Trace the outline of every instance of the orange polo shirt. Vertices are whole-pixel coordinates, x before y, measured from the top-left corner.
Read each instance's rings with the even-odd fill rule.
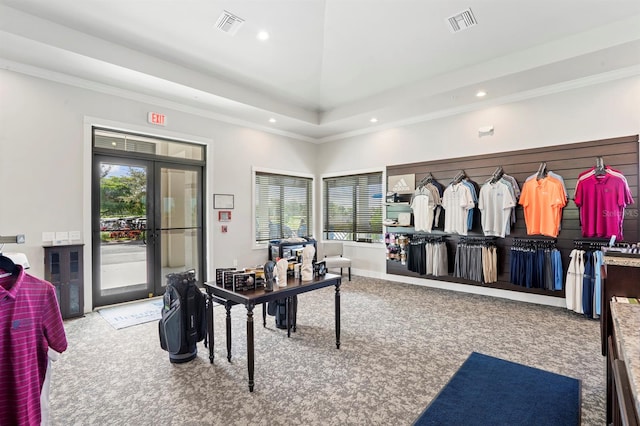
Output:
[[[557,237],[559,229],[562,209],[567,203],[561,181],[550,176],[538,180],[534,179],[525,182],[518,204],[523,205],[526,226],[528,235],[541,235]]]

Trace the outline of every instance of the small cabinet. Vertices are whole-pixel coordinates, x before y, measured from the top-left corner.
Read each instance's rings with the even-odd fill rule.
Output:
[[[605,255],[605,265],[602,269],[602,275],[604,282],[601,288],[602,313],[600,318],[601,334],[601,346],[603,355],[607,355],[607,339],[612,335],[613,329],[613,324],[610,312],[610,308],[609,304],[614,296],[628,297],[632,297],[636,298],[640,297],[640,267],[624,266],[615,263],[617,258],[612,258]]]
[[[620,354],[618,348],[620,341],[615,329],[611,305],[613,296],[639,298],[640,294],[640,258],[622,258],[605,255],[604,260],[605,265],[602,269],[604,281],[601,287],[602,313],[600,318],[602,353],[607,357],[606,382],[607,394],[606,415],[607,425],[634,424],[640,423],[632,403],[634,399],[630,388],[624,360],[619,359]]]
[[[82,316],[84,312],[84,297],[83,290],[84,286],[83,277],[83,245],[67,245],[63,246],[49,246],[45,247],[45,279],[54,285],[62,316],[64,319]]]

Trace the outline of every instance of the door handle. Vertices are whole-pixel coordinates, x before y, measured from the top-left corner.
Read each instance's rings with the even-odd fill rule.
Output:
[[[143,240],[144,244],[152,244],[155,242],[154,237],[154,232],[150,229],[146,229],[142,231],[144,234]]]
[[[159,238],[159,234],[160,233],[149,230],[147,232],[147,242],[152,243],[150,244],[155,244],[157,239]]]

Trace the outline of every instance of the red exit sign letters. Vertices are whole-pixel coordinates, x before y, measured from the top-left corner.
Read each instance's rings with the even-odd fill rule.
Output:
[[[148,115],[148,122],[152,124],[164,126],[166,126],[166,117],[164,114],[153,112],[149,112]]]

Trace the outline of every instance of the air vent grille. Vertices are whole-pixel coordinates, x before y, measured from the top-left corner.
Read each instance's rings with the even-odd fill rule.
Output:
[[[216,27],[222,31],[227,33],[231,35],[235,35],[240,27],[244,21],[243,19],[225,10],[224,10],[218,19],[216,23]]]
[[[477,24],[476,18],[470,8],[448,18],[447,19],[451,33],[455,33],[466,29]]]

